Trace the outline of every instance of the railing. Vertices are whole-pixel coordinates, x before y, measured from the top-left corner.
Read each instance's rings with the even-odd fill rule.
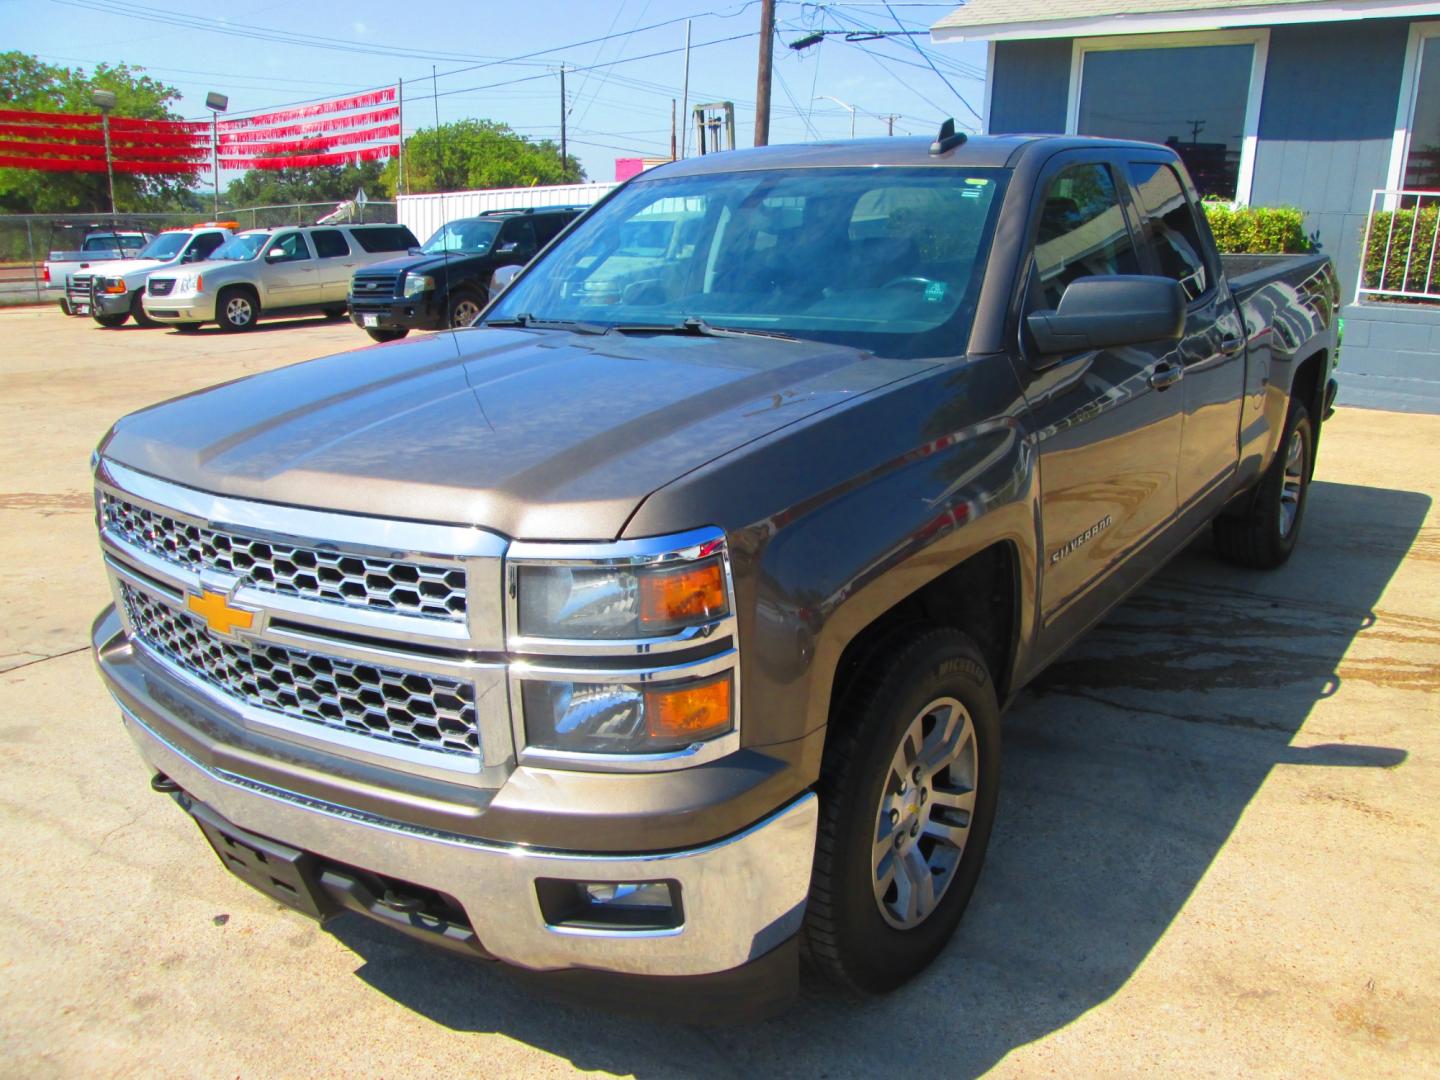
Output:
[[[1356,298],[1440,304],[1440,191],[1382,190],[1373,191],[1361,258]]]

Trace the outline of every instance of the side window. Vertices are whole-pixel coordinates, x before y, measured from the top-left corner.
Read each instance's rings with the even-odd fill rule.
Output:
[[[187,260],[192,261],[199,261],[207,259],[225,240],[225,234],[217,232],[207,232],[199,235],[193,240],[187,253]]]
[[[498,240],[497,251],[508,254],[527,260],[533,256],[537,250],[533,225],[529,219],[512,219],[505,224]],[[507,251],[502,250],[512,243],[514,248]]]
[[[312,232],[311,237],[318,258],[322,259],[346,256],[350,254],[350,250],[343,234],[337,229],[320,229]]]
[[[553,239],[570,219],[570,215],[560,214],[541,214],[533,217],[533,227],[535,231],[537,244],[543,246]]]
[[[272,244],[266,255],[267,261],[275,263],[280,263],[309,260],[310,256],[302,234],[295,231],[278,237]],[[271,255],[275,251],[281,251],[281,255]]]
[[[1084,276],[1140,273],[1138,259],[1109,168],[1098,162],[1068,167],[1052,178],[1045,195],[1035,247],[1035,262],[1045,308],[1056,308],[1067,285]]]
[[[1158,260],[1160,273],[1180,282],[1189,300],[1196,300],[1208,292],[1210,278],[1203,254],[1206,249],[1199,236],[1193,208],[1174,169],[1159,163],[1137,162],[1129,164],[1130,175],[1139,193],[1145,218],[1144,233]]]
[[[352,229],[350,233],[352,240],[364,251],[371,254],[392,251],[403,251],[420,245],[409,228],[402,225],[393,226],[363,226]]]

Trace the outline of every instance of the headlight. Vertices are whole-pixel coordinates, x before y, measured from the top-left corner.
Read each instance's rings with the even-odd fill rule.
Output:
[[[185,294],[197,293],[203,290],[203,275],[198,273],[182,274],[177,280],[174,292]]]
[[[586,640],[631,639],[668,636],[687,627],[711,623],[730,614],[726,577],[720,553],[680,565],[583,567],[556,565],[518,567],[519,629],[522,636]]]
[[[407,275],[404,284],[404,298],[414,298],[434,288],[434,279],[428,275]]]
[[[126,283],[123,279],[102,279],[100,283],[102,291],[107,294],[117,295],[126,293],[128,291]]]
[[[526,745],[534,749],[607,754],[654,754],[674,751],[727,734],[734,729],[732,673],[726,671],[717,676],[658,684],[603,683],[576,681],[524,681],[522,692]]]

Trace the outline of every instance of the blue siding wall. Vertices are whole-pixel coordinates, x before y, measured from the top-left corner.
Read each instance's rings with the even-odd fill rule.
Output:
[[[1337,263],[1345,298],[1353,296],[1371,190],[1385,186],[1409,24],[1407,20],[1370,20],[1344,23],[1272,28],[1251,202],[1256,205],[1296,205],[1307,212],[1307,226]]]
[[[1066,121],[1072,47],[1070,38],[1048,40],[996,42],[994,80],[991,93],[990,134],[1023,133],[1064,133]]]

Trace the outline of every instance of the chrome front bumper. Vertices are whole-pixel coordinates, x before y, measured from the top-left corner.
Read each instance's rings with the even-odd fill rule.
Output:
[[[142,308],[148,316],[157,321],[168,323],[206,322],[216,320],[215,295],[199,294],[179,297],[169,296],[152,296],[147,292],[142,298]]]
[[[538,971],[579,968],[649,976],[707,975],[728,971],[760,957],[799,931],[808,889],[817,823],[817,798],[810,792],[739,834],[692,850],[644,855],[588,855],[495,844],[420,830],[301,797],[204,766],[167,741],[122,705],[123,720],[147,764],[237,826],[335,861],[438,890],[458,900],[485,949],[501,961]],[[535,884],[537,877],[591,882],[672,880],[680,884],[684,915],[683,925],[662,931],[584,930],[549,926],[541,912]]]

